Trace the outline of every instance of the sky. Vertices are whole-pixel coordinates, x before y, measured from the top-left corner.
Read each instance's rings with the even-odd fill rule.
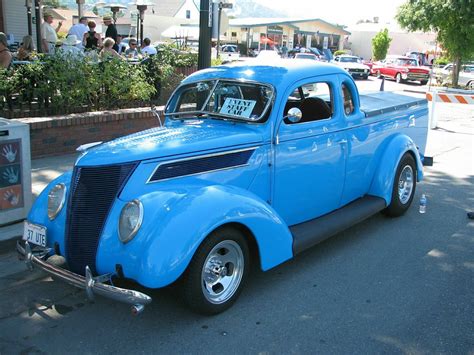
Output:
[[[380,23],[395,22],[394,17],[396,13],[396,9],[408,0],[312,0],[255,0],[263,5],[287,13],[289,17],[320,18],[326,21],[342,25],[347,25],[354,24],[361,19],[371,19],[377,15],[380,19]]]

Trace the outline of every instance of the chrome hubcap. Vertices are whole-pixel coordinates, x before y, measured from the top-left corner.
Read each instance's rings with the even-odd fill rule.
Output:
[[[403,169],[400,175],[398,185],[398,189],[399,199],[402,204],[406,204],[409,201],[413,191],[414,181],[414,175],[412,167],[410,165],[406,165]]]
[[[243,253],[239,245],[235,242],[231,240],[227,240],[219,243],[211,250],[205,261],[202,271],[202,287],[203,293],[207,300],[214,304],[222,304],[229,300],[234,294],[238,288],[242,279],[244,268],[244,258]]]

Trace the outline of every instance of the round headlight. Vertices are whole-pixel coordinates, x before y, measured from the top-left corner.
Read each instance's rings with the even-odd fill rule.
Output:
[[[127,203],[122,209],[119,220],[119,238],[121,242],[126,243],[133,239],[140,227],[142,223],[143,217],[143,207],[142,203],[138,200],[134,200]]]
[[[63,207],[65,203],[66,193],[66,186],[62,183],[61,183],[54,186],[50,191],[48,195],[48,217],[50,220],[54,220]]]

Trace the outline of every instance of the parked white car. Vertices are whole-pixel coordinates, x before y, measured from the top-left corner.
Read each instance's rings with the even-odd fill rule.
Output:
[[[240,54],[239,49],[237,45],[223,45],[219,53],[219,56],[222,61],[230,61],[239,60],[240,58]]]
[[[469,89],[474,90],[474,64],[464,64],[460,69],[458,82],[459,86],[468,88]],[[434,75],[437,83],[441,85],[449,85],[452,81],[452,76],[453,64],[451,63],[440,69],[434,70]]]
[[[370,74],[370,68],[366,65],[364,65],[359,57],[350,55],[341,55],[335,57],[332,62],[343,68],[354,78],[360,78],[367,79]]]

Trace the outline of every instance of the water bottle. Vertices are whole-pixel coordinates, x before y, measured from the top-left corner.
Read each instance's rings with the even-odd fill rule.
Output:
[[[426,213],[426,209],[427,201],[425,194],[422,194],[421,199],[420,197],[419,213],[423,214]]]

